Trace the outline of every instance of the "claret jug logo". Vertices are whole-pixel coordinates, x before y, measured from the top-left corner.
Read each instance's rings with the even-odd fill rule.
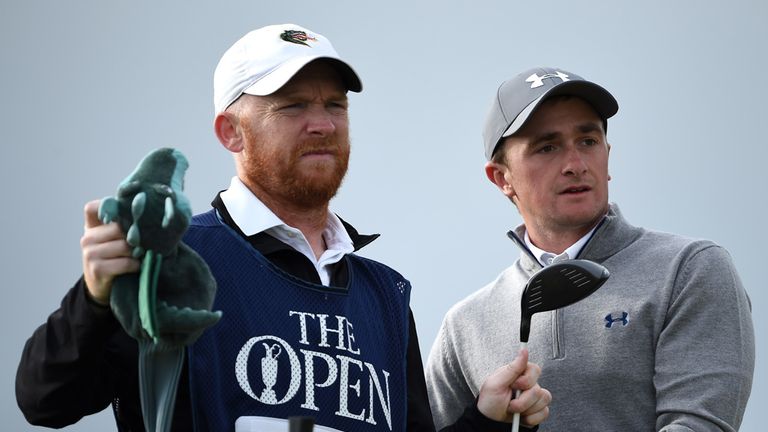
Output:
[[[235,375],[240,388],[250,397],[266,405],[278,405],[300,401],[301,408],[321,412],[332,410],[334,415],[375,425],[383,419],[392,431],[389,372],[361,359],[361,350],[355,337],[354,326],[346,317],[304,312],[290,311],[289,315],[295,324],[297,338],[292,343],[274,335],[263,335],[249,338],[240,349],[235,362]]]

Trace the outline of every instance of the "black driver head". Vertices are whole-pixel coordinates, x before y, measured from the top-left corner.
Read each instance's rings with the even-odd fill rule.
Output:
[[[538,312],[553,310],[567,306],[587,297],[599,288],[608,278],[610,274],[606,268],[592,261],[576,259],[554,264],[541,269],[530,278],[524,289],[521,300],[521,317],[520,342],[528,342],[532,315]]]

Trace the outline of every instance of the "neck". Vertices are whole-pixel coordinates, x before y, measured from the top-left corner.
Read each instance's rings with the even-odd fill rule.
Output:
[[[327,225],[328,215],[328,202],[314,206],[307,206],[298,204],[285,199],[271,195],[258,188],[248,185],[251,190],[258,199],[263,203],[282,221],[287,225],[300,230],[309,243],[317,259],[326,251],[326,245],[323,237],[323,233]]]
[[[320,258],[327,248],[323,237],[323,233],[327,225],[328,212],[328,208],[327,204],[321,208],[305,209],[284,206],[280,207],[275,207],[265,203],[275,214],[279,218],[288,225],[301,231],[309,243],[314,253],[316,258]]]

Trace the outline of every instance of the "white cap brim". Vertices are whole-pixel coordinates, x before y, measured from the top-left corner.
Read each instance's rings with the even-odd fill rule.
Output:
[[[336,57],[331,57],[324,55],[317,56],[295,57],[285,62],[273,70],[269,72],[245,89],[242,93],[258,96],[264,96],[272,94],[281,88],[304,67],[311,62],[318,60],[329,60],[340,74],[349,91],[360,92],[362,89],[362,83],[354,70],[347,63]]]

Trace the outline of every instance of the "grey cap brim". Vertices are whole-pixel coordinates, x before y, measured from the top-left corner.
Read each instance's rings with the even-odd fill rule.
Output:
[[[618,110],[618,104],[614,97],[606,90],[602,87],[591,82],[585,81],[568,81],[560,84],[554,87],[529,104],[513,121],[500,138],[511,136],[523,126],[530,116],[541,103],[548,98],[559,95],[567,95],[577,97],[584,100],[592,106],[602,119],[606,119],[615,115]]]

